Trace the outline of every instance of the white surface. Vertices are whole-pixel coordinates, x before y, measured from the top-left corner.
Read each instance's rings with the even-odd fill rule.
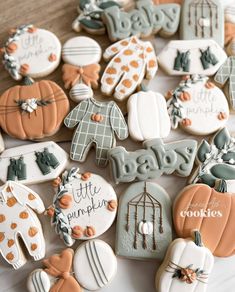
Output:
[[[118,272],[111,284],[99,291],[106,292],[155,292],[155,287],[154,281],[156,271],[159,265],[156,261],[150,262],[123,259],[118,258]],[[235,285],[235,256],[227,258],[215,258],[215,264],[209,280],[208,288],[207,292],[233,292]],[[27,264],[18,271],[13,271],[10,266],[5,263],[0,256],[0,281],[1,285],[0,292],[26,292],[26,280],[31,271],[37,267],[41,267],[41,263],[33,263],[31,259]],[[44,230],[44,234],[46,238],[46,256],[50,256],[53,253],[59,252],[65,247],[63,243],[51,228],[50,223],[50,219],[43,216],[39,216],[41,220]],[[180,79],[172,76],[168,77],[159,70],[154,80],[150,81],[149,88],[164,94],[169,90],[176,87]],[[156,181],[163,187],[164,187],[173,199],[177,194],[185,185],[187,179],[172,176],[163,176]],[[111,180],[109,168],[101,169],[96,166],[94,162],[95,158],[94,151],[91,151],[85,164],[70,163],[70,166],[79,166],[82,171],[91,171],[105,177],[107,180]],[[49,182],[31,187],[40,194],[46,206],[51,204],[53,196],[53,189]],[[173,141],[182,138],[193,137],[184,133],[179,129],[171,132],[169,137],[164,141]],[[101,238],[113,246],[115,237],[114,236],[115,229],[114,225],[110,230],[105,233]],[[129,150],[134,150],[141,147],[141,143],[132,142],[129,138],[127,141],[120,143]],[[26,142],[18,141],[4,137],[6,144],[6,148],[24,144]],[[156,36],[155,47],[158,54],[167,42]],[[231,114],[228,123],[228,127],[231,132],[235,134],[235,115]],[[126,184],[120,184],[114,188],[118,195],[122,195],[123,191],[129,186]],[[234,0],[223,0],[224,5],[234,3]],[[68,143],[61,146],[68,152],[70,147]],[[78,243],[73,246],[76,248]],[[199,136],[196,140],[200,140]]]

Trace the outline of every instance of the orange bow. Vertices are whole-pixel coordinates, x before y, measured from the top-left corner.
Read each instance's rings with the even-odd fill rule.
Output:
[[[50,292],[68,292],[66,291],[80,292],[82,291],[80,286],[73,276],[71,276],[70,272],[74,253],[73,250],[68,248],[69,249],[64,250],[60,255],[54,255],[49,258],[44,260],[43,262],[46,267],[45,272],[54,277],[59,278],[59,280],[55,282],[55,284],[51,287]]]
[[[100,69],[100,65],[98,64],[93,64],[81,67],[73,66],[75,65],[64,64],[62,68],[63,78],[65,88],[67,89],[72,87],[78,82],[80,78],[85,84],[92,87],[93,88],[97,88],[98,86],[99,73]]]
[[[235,40],[235,24],[227,22],[225,24],[225,45],[226,45],[231,42],[234,38]]]

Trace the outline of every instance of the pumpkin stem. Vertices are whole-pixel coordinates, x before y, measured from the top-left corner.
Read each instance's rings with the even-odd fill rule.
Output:
[[[140,91],[147,92],[148,90],[147,86],[142,83],[140,85]]]
[[[32,85],[34,82],[34,80],[28,76],[24,76],[23,80],[23,84],[26,85]]]
[[[228,192],[227,191],[227,184],[225,180],[223,179],[219,179],[215,181],[215,185],[214,189],[219,192],[224,193]]]
[[[202,247],[203,246],[202,241],[201,235],[199,231],[198,230],[194,230],[194,241],[197,246]]]

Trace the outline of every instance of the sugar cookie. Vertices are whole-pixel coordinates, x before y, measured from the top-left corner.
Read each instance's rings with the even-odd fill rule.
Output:
[[[169,99],[167,103],[169,116],[172,124],[172,128],[176,129],[179,125],[185,131],[195,135],[207,135],[213,133],[222,127],[224,127],[229,117],[229,109],[227,100],[222,91],[212,83],[208,81],[208,78],[198,75],[188,76],[190,75],[184,77],[178,87],[174,90],[169,92]]]
[[[76,239],[83,240],[97,237],[104,233],[112,224],[115,218],[117,209],[117,198],[114,190],[111,185],[104,180],[101,176],[88,172],[80,175],[77,168],[73,168],[64,172],[61,179],[59,178],[54,181],[53,185],[58,187],[52,206],[48,208],[48,215],[52,215],[52,225],[55,225],[56,232],[64,241],[67,246],[72,246]]]
[[[119,101],[123,101],[129,97],[136,89],[138,85],[142,82],[145,76],[148,79],[152,79],[155,75],[158,69],[156,57],[153,46],[150,42],[146,42],[139,40],[136,36],[120,41],[112,45],[106,49],[103,56],[105,60],[111,60],[105,70],[101,79],[101,90],[104,94],[109,95],[113,94],[115,99]]]
[[[130,185],[121,197],[118,213],[116,232],[116,255],[124,257],[138,259],[155,259],[162,260],[168,246],[172,240],[171,201],[166,191],[160,186],[154,183],[146,182],[139,182]]]
[[[201,237],[199,232],[195,230],[194,235],[194,239],[189,238],[185,239],[179,238],[173,241],[169,247],[164,261],[158,270],[156,276],[156,288],[158,292],[175,292],[179,291],[184,292],[206,292],[208,280],[208,278],[212,270],[214,263],[214,259],[209,249],[206,248],[201,241]]]
[[[214,40],[210,39],[206,40],[202,39],[203,40],[173,40],[169,42],[166,46],[160,53],[157,58],[159,64],[166,73],[170,75],[175,75],[198,74],[210,76],[215,74],[223,63],[226,61],[227,57],[226,53],[224,51]]]
[[[205,246],[210,249],[214,256],[223,257],[233,256],[235,252],[235,240],[233,236],[231,236],[235,231],[234,219],[235,209],[235,198],[234,193],[227,192],[223,180],[218,185],[218,191],[204,184],[200,184],[190,185],[184,188],[177,197],[174,203],[173,210],[173,219],[176,232],[179,237],[185,238],[190,236],[190,232],[195,229],[199,230],[202,236]]]
[[[180,39],[184,40],[205,39],[214,39],[222,48],[224,45],[224,11],[222,3],[220,0],[184,0],[182,6],[182,10],[180,28]]]
[[[194,160],[196,154],[197,142],[189,139],[172,143],[164,144],[161,139],[154,139],[143,142],[144,149],[140,149],[133,152],[127,152],[125,148],[120,146],[110,150],[108,154],[112,174],[113,178],[116,183],[123,182],[130,182],[135,180],[139,180],[141,181],[160,177],[163,173],[168,174],[174,173],[180,176],[188,176],[191,172]]]
[[[1,254],[6,261],[13,266],[14,269],[18,269],[26,263],[26,258],[20,245],[19,238],[23,240],[28,252],[36,262],[45,256],[45,242],[41,225],[34,211],[35,211],[39,214],[43,213],[45,209],[42,201],[37,193],[23,185],[12,181],[7,181],[4,185],[0,187],[0,250]]]

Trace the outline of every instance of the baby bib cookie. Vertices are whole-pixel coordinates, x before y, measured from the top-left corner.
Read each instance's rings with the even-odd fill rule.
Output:
[[[219,69],[217,73],[214,78],[214,80],[224,88],[225,93],[228,98],[230,105],[231,110],[234,111],[235,109],[235,56],[231,56],[227,58],[227,59],[222,65]]]
[[[108,244],[101,240],[95,239],[85,242],[79,246],[75,252],[74,259],[74,273],[75,277],[82,287],[83,287],[87,290],[92,291],[98,290],[108,285],[112,281],[116,274],[117,270],[117,260],[115,255],[112,249]]]
[[[128,100],[127,108],[128,114],[128,126],[130,135],[132,139],[138,141],[142,141],[157,138],[165,138],[169,135],[171,126],[166,104],[164,97],[159,93],[151,91],[141,91],[130,96]]]
[[[101,79],[101,91],[105,94],[110,96],[113,92],[114,99],[121,102],[128,98],[136,89],[138,85],[142,82],[144,78],[149,79],[153,79],[158,69],[157,61],[153,46],[149,41],[145,42],[141,40],[134,36],[118,42],[112,45],[106,49],[103,55],[105,60],[111,60],[105,70]]]
[[[214,263],[214,259],[212,254],[208,248],[203,246],[201,239],[200,232],[196,231],[194,233],[194,239],[190,238],[184,239],[180,238],[173,241],[169,247],[164,261],[157,271],[155,283],[156,283],[156,288],[158,292],[175,292],[179,291],[184,292],[206,292],[209,276],[213,268]]]
[[[59,254],[52,255],[48,258],[43,260],[44,269],[37,269],[32,272],[29,276],[27,280],[27,291],[32,292],[38,292],[61,291],[65,291],[82,292],[83,290],[75,278],[74,278],[72,270],[73,266],[74,250],[68,248],[64,250]]]
[[[224,45],[224,11],[222,3],[220,0],[203,0],[199,1],[195,0],[184,0],[182,7],[182,11],[180,27],[180,39],[186,40],[199,39],[214,39],[222,48]]]
[[[3,49],[3,63],[6,69],[9,73],[15,80],[19,80],[26,76],[34,78],[43,77],[48,75],[54,71],[58,66],[60,62],[61,54],[61,45],[59,40],[52,32],[42,29],[37,28],[32,25],[24,25],[12,30],[12,34],[7,41]]]
[[[84,162],[91,147],[96,147],[96,164],[102,167],[106,166],[108,162],[107,154],[109,149],[115,147],[116,141],[115,135],[121,140],[128,138],[128,128],[120,109],[114,101],[106,102],[99,102],[92,98],[83,101],[70,112],[64,121],[65,126],[69,128],[73,128],[78,124],[73,137],[71,146],[70,155],[71,159],[80,162]]]
[[[39,139],[53,135],[59,130],[62,123],[69,110],[69,102],[67,97],[61,88],[54,82],[47,80],[42,80],[29,85],[18,85],[10,88],[3,93],[0,98],[0,126],[10,136],[23,140],[29,139],[32,140]]]
[[[58,177],[65,168],[68,160],[68,154],[57,144],[51,141],[52,142],[47,142],[37,143],[11,148],[4,151],[0,154],[0,166],[1,164],[0,180],[5,183],[8,179],[14,181],[14,180],[19,181],[24,184],[31,184],[43,182],[50,181]]]
[[[207,184],[211,187],[215,187],[216,181],[221,179],[225,180],[225,182],[229,191],[234,192],[235,190],[235,138],[231,137],[229,132],[226,128],[222,128],[216,133],[210,142],[205,141],[207,140],[202,140],[198,148],[195,163],[196,161],[196,168],[193,173],[188,183],[195,183],[199,182]]]
[[[179,237],[186,238],[190,236],[190,232],[195,229],[199,230],[202,236],[205,246],[210,249],[214,256],[223,257],[233,256],[235,252],[235,239],[231,236],[235,231],[234,219],[235,217],[235,198],[234,193],[227,192],[223,181],[220,181],[218,185],[218,191],[204,184],[200,184],[190,185],[184,188],[177,197],[174,203],[173,210],[173,219],[176,232]]]
[[[115,218],[117,209],[117,199],[116,194],[111,185],[104,180],[101,176],[88,172],[80,175],[77,168],[73,168],[64,172],[61,178],[56,179],[53,183],[57,188],[56,194],[53,201],[53,205],[49,207],[47,212],[52,218],[51,222],[55,227],[56,232],[64,241],[67,246],[72,246],[76,239],[85,240],[97,237],[104,233],[112,224]]]
[[[142,181],[149,179],[159,178],[163,174],[170,174],[174,173],[180,176],[186,177],[190,174],[193,166],[194,159],[196,154],[197,142],[189,139],[172,143],[164,144],[161,139],[154,139],[143,142],[144,149],[140,149],[133,152],[128,152],[124,147],[120,146],[109,150],[108,156],[110,163],[111,171],[113,178],[116,183],[123,182],[130,182],[135,180]]]
[[[146,182],[139,182],[130,185],[121,197],[118,213],[116,232],[116,254],[119,256],[135,259],[155,259],[162,260],[168,246],[172,240],[171,203],[169,196],[165,190],[160,186],[154,183]]]
[[[93,96],[93,92],[91,88],[98,88],[98,83],[100,67],[99,62],[101,58],[102,54],[101,48],[97,42],[93,39],[88,37],[81,36],[79,37],[71,38],[63,45],[62,52],[62,58],[65,63],[62,68],[63,78],[65,88],[70,89],[70,97],[73,101],[78,102]]]
[[[226,60],[227,56],[223,49],[212,39],[203,39],[199,40],[174,40],[170,41],[160,53],[157,58],[159,64],[166,73],[170,75],[176,75],[197,74],[209,76],[213,75],[217,72],[220,67]]]
[[[102,19],[106,25],[109,39],[113,42],[127,38],[132,36],[143,37],[147,37],[153,34],[159,33],[161,37],[168,37],[173,35],[177,32],[179,24],[180,16],[180,5],[176,4],[170,4],[154,5],[153,1],[147,0],[141,0],[139,1],[135,1],[135,9],[128,11],[124,11],[116,6],[112,6],[105,9],[102,15]]]
[[[26,263],[26,259],[19,241],[19,237],[22,239],[27,250],[31,257],[36,261],[42,259],[45,255],[45,241],[40,222],[35,213],[36,212],[39,214],[43,213],[45,209],[42,201],[37,193],[23,185],[19,183],[11,181],[7,181],[4,185],[0,187],[0,250],[3,257],[14,269],[18,269]]]
[[[173,130],[179,126],[187,132],[197,135],[207,135],[213,133],[222,127],[224,127],[229,117],[229,109],[227,100],[222,91],[212,83],[208,81],[208,78],[198,75],[188,76],[190,75],[184,77],[178,87],[173,91],[169,91],[169,99],[167,103],[168,111],[171,121]]]

